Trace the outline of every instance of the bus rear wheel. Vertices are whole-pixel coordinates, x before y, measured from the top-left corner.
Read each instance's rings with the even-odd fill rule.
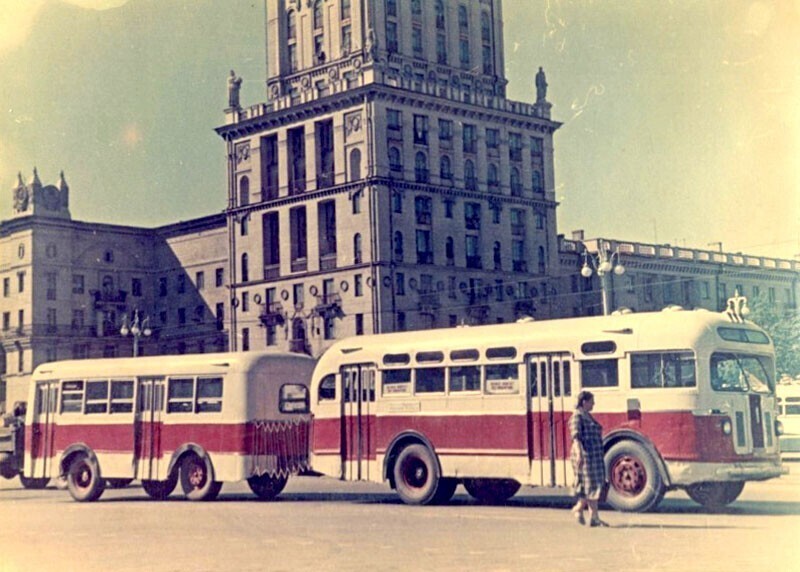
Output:
[[[51,479],[45,478],[31,478],[20,475],[21,484],[25,489],[34,490],[40,490],[46,488],[46,487]]]
[[[74,500],[81,502],[89,502],[97,500],[102,494],[105,488],[105,480],[101,478],[99,466],[96,460],[85,454],[80,454],[70,463],[67,475],[67,487],[70,494]]]
[[[426,505],[434,502],[440,479],[438,464],[436,457],[426,446],[419,444],[411,444],[402,449],[394,465],[393,472],[395,487],[398,494],[404,503],[414,505]]]
[[[265,474],[260,476],[251,476],[247,481],[249,486],[253,493],[263,500],[273,500],[284,488],[289,478],[285,476],[272,476]]]
[[[644,512],[654,509],[661,501],[665,492],[662,478],[655,460],[645,447],[639,443],[631,440],[625,440],[615,444],[605,453],[605,462],[609,483],[607,502],[617,510],[629,512]]]
[[[686,491],[691,499],[709,510],[718,510],[728,505],[736,500],[744,489],[745,481],[733,481],[731,482],[703,482],[692,485],[686,487]]]
[[[174,490],[177,484],[178,477],[176,471],[173,472],[168,479],[164,481],[150,480],[142,480],[142,486],[145,492],[154,500],[165,500]]]
[[[516,494],[520,488],[520,483],[512,479],[464,479],[464,486],[469,494],[480,502],[486,504],[497,504],[505,502]]]
[[[185,496],[188,500],[197,501],[210,501],[215,499],[218,495],[221,489],[222,484],[214,480],[214,472],[210,460],[206,457],[201,457],[195,453],[190,453],[183,458],[180,468],[180,482]]]

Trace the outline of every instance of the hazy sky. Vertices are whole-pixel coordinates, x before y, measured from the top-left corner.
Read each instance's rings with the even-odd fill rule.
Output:
[[[587,235],[705,247],[721,240],[725,250],[792,258],[800,248],[800,0],[574,0],[504,0],[506,71],[511,99],[534,101],[533,75],[540,64],[547,72],[554,119],[564,123],[554,138],[560,233],[585,228]],[[27,182],[35,164],[44,183],[55,183],[62,168],[70,185],[73,219],[153,226],[222,211],[226,201],[225,145],[212,129],[222,123],[229,68],[245,78],[241,97],[244,106],[264,101],[263,0],[0,0],[0,219],[9,216],[16,173],[21,170]]]

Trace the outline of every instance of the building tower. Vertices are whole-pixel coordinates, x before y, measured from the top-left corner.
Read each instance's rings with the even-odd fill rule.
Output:
[[[266,3],[267,53],[266,103],[245,107],[239,103],[239,79],[231,72],[226,124],[216,130],[228,145],[231,348],[240,350],[271,345],[318,355],[335,338],[361,334],[514,320],[523,315],[546,317],[558,312],[547,303],[549,269],[558,267],[553,169],[553,132],[561,125],[551,120],[544,71],[536,73],[536,104],[527,104],[506,99],[501,0],[271,0]]]

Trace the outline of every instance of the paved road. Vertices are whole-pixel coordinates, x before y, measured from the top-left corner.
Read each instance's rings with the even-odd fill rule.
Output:
[[[260,502],[242,485],[226,485],[218,501],[211,503],[190,503],[176,494],[165,502],[151,502],[139,486],[107,491],[98,503],[75,504],[66,492],[21,490],[17,481],[0,481],[0,568],[1,572],[133,570],[161,571],[184,570],[470,570],[721,570],[800,570],[800,465],[795,465],[791,475],[767,483],[749,483],[739,500],[722,513],[708,514],[680,493],[670,493],[657,512],[648,514],[604,513],[613,529],[579,528],[569,514],[570,499],[557,491],[524,491],[504,506],[478,506],[460,489],[450,506],[414,507],[402,505],[388,488],[366,483],[343,483],[327,478],[295,478],[276,502]]]

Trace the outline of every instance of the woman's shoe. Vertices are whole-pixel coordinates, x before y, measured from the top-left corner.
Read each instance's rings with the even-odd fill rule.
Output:
[[[590,523],[590,527],[610,527],[610,525],[604,521],[603,521],[598,518],[594,519],[592,519]]]
[[[572,512],[574,517],[579,525],[585,525],[585,521],[583,511],[582,511],[578,509],[572,509]]]

